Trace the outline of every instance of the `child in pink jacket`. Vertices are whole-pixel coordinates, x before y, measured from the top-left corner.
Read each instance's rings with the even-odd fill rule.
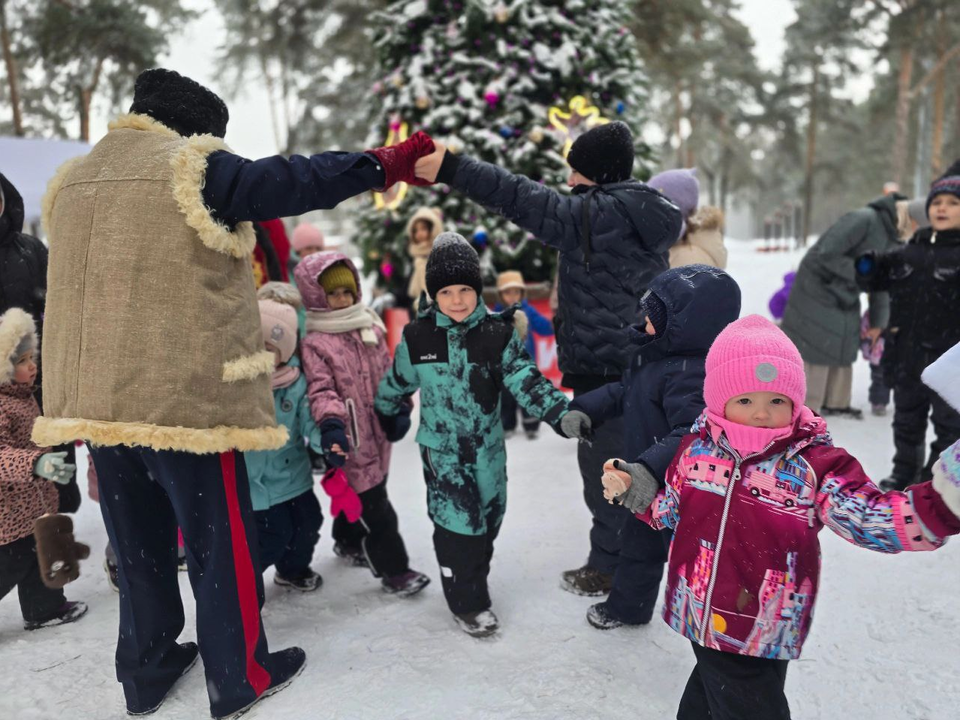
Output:
[[[387,593],[409,596],[417,593],[429,583],[427,575],[410,569],[408,556],[398,529],[398,518],[387,496],[386,485],[390,455],[390,442],[399,439],[410,425],[410,408],[383,428],[374,411],[374,400],[380,379],[391,366],[384,325],[378,316],[361,302],[359,276],[352,262],[342,253],[327,251],[305,257],[295,270],[295,278],[307,312],[306,335],[302,343],[302,361],[307,383],[311,413],[320,430],[322,447],[328,467],[342,467],[350,487],[337,490],[358,494],[362,507],[358,523],[352,523],[339,513],[333,521],[334,552],[359,565],[368,565]]]
[[[58,493],[54,483],[67,484],[75,472],[75,466],[65,461],[66,452],[51,452],[50,448],[39,447],[30,440],[33,425],[40,412],[34,396],[37,371],[36,357],[37,341],[34,319],[21,308],[11,308],[0,317],[0,600],[17,587],[25,630],[32,630],[76,621],[86,613],[88,607],[83,602],[67,601],[62,589],[51,589],[42,581],[34,531],[35,521],[42,516],[58,512]]]
[[[886,553],[933,550],[960,531],[960,519],[949,509],[960,507],[960,488],[949,483],[920,483],[903,492],[880,492],[851,454],[833,445],[824,421],[803,405],[806,389],[803,362],[794,344],[771,322],[753,314],[730,325],[719,335],[707,355],[704,388],[706,410],[682,442],[666,475],[666,488],[643,487],[632,465],[621,460],[608,461],[602,481],[607,499],[620,498],[655,528],[674,529],[663,616],[668,625],[692,642],[697,661],[680,702],[677,720],[710,717],[716,720],[740,718],[787,719],[791,716],[783,688],[788,661],[798,658],[811,625],[819,578],[820,555],[819,530],[825,526],[855,545]]]

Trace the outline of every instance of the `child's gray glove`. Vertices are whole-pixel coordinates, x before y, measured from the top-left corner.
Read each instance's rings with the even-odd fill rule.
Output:
[[[560,419],[560,429],[563,435],[568,438],[576,438],[580,440],[589,441],[592,437],[592,422],[589,416],[578,410],[570,410]]]
[[[76,466],[65,462],[67,452],[54,452],[41,455],[38,459],[33,472],[38,476],[56,483],[65,485],[69,483],[76,470]]]
[[[628,463],[619,459],[613,459],[604,464],[604,474],[601,480],[604,486],[604,496],[611,502],[614,498],[633,513],[641,513],[646,511],[652,503],[660,488],[659,483],[646,466],[642,463]]]

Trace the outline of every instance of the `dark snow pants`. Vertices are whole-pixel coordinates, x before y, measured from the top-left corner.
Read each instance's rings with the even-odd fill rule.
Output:
[[[263,587],[248,479],[242,453],[196,454],[119,446],[90,449],[99,477],[100,508],[118,561],[120,630],[116,656],[117,676],[123,686],[129,710],[153,707],[162,698],[184,669],[177,662],[177,641],[185,622],[178,581],[177,554],[177,526],[182,530],[190,582],[196,599],[198,644],[205,671],[212,715],[224,715],[256,700],[270,685],[268,647],[260,616]]]
[[[517,401],[509,390],[505,389],[501,392],[501,418],[503,427],[505,431],[512,431],[516,429],[518,412],[521,413],[523,430],[529,432],[531,431],[535,432],[539,429],[540,423],[539,419],[530,415],[527,411],[520,407]]]
[[[691,674],[680,702],[676,720],[790,720],[790,712],[784,690],[788,661],[751,657],[717,651],[692,643],[697,662]]]
[[[440,570],[442,587],[449,608],[455,614],[475,613],[491,608],[491,601],[488,588],[488,579],[494,548],[494,542],[501,527],[490,522],[487,527],[492,528],[482,535],[466,535],[452,532],[435,523],[433,539]]]
[[[890,403],[891,391],[890,387],[886,384],[884,372],[881,365],[870,364],[870,383],[868,393],[868,398],[871,405],[885,407]]]
[[[16,587],[18,591],[21,613],[25,621],[39,621],[48,619],[55,615],[65,603],[65,596],[62,589],[49,589],[42,583],[34,536],[30,535],[13,542],[0,546],[0,600]]]
[[[630,512],[618,503],[610,504],[604,499],[601,479],[603,463],[610,458],[622,457],[624,452],[623,441],[623,421],[620,417],[607,420],[593,431],[592,446],[584,442],[578,443],[577,454],[579,468],[583,484],[585,502],[592,516],[592,524],[590,532],[590,550],[587,564],[592,568],[604,573],[614,574],[618,563],[621,547],[620,532]],[[575,397],[582,393],[574,392]]]
[[[606,602],[606,608],[612,617],[628,624],[647,624],[652,619],[667,558],[672,534],[670,530],[657,530],[630,514],[625,522],[621,534],[622,545],[611,591]]]
[[[900,373],[894,386],[894,407],[893,429],[895,450],[892,477],[896,482],[898,489],[903,489],[910,485],[931,479],[933,466],[942,452],[960,437],[960,415],[936,393],[923,384],[919,376],[912,377]],[[927,430],[928,416],[932,417],[936,438],[931,444],[930,455],[926,457],[925,441]]]
[[[264,510],[254,512],[259,546],[259,554],[261,571],[273,565],[280,576],[289,579],[299,579],[308,576],[315,548],[319,539],[323,516],[319,502],[312,488],[302,494]]]
[[[392,577],[400,575],[409,570],[409,559],[404,542],[399,532],[398,517],[388,497],[385,482],[359,494],[362,505],[361,519],[355,523],[349,523],[342,513],[334,519],[332,535],[335,541],[349,548],[358,548],[362,550],[375,577]]]

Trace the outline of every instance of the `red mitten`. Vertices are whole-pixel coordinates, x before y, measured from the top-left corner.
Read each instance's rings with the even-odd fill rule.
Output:
[[[429,181],[417,178],[415,174],[415,164],[418,159],[434,152],[435,146],[431,137],[423,131],[419,131],[403,142],[392,146],[372,149],[365,151],[376,156],[383,167],[385,174],[385,180],[384,191],[398,182],[405,182],[412,185],[424,186],[431,185]]]
[[[331,517],[336,518],[342,511],[348,522],[355,523],[360,519],[362,512],[362,502],[357,493],[350,487],[345,474],[341,468],[332,468],[325,473],[321,485],[327,495],[331,497]]]

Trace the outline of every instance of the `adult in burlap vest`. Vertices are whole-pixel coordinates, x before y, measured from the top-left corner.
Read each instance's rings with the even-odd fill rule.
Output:
[[[129,114],[118,119],[90,154],[70,163],[57,174],[44,201],[44,220],[51,244],[46,322],[52,330],[43,346],[45,375],[44,417],[37,421],[33,437],[41,444],[54,445],[79,438],[98,445],[128,445],[202,453],[280,448],[285,442],[286,430],[276,426],[269,380],[274,358],[263,349],[250,257],[256,241],[250,222],[239,223],[233,232],[213,220],[202,201],[201,190],[207,155],[226,146],[210,134],[184,138],[146,115]]]

